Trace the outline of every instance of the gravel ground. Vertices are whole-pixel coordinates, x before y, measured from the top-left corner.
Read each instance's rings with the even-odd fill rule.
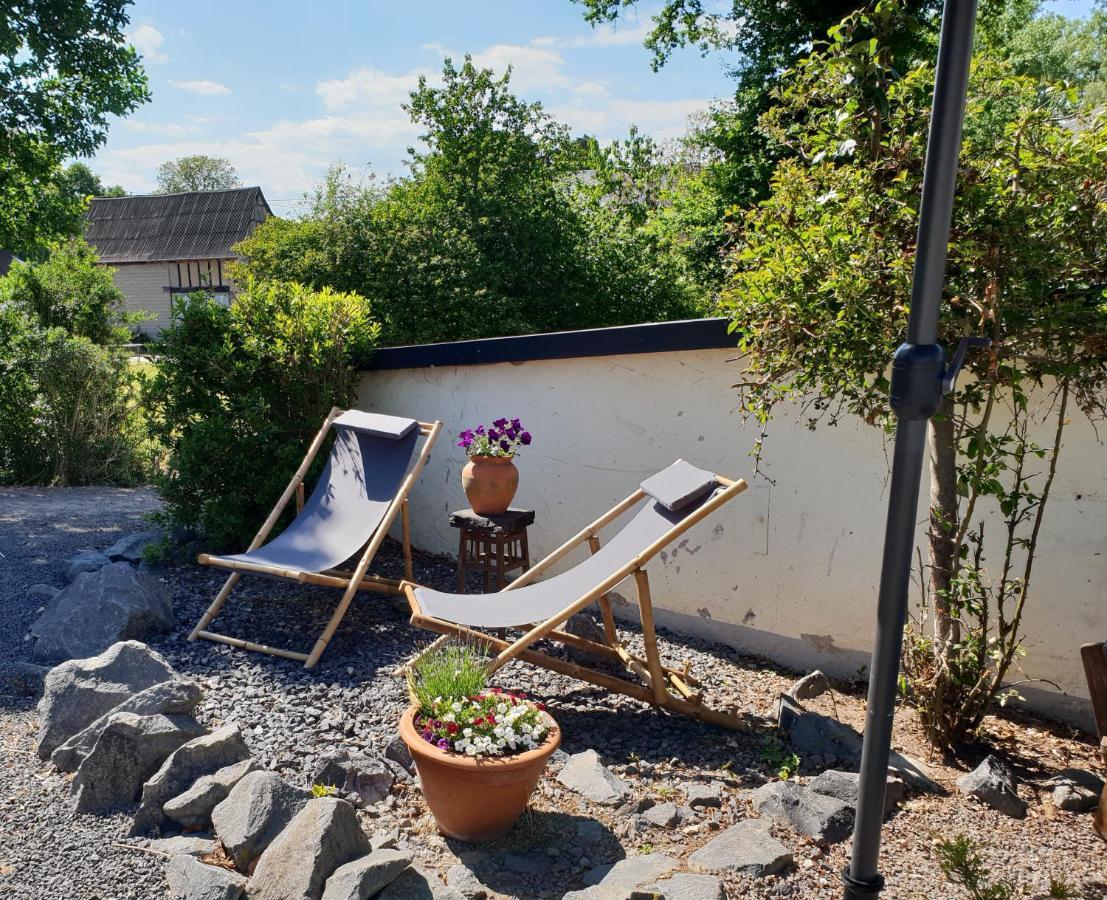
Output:
[[[579,874],[594,865],[653,850],[684,858],[719,830],[752,814],[744,793],[773,777],[771,705],[796,676],[761,660],[676,635],[662,635],[661,652],[672,664],[690,660],[715,703],[745,711],[752,725],[749,733],[733,734],[602,693],[558,675],[513,664],[497,675],[498,683],[545,698],[562,728],[568,754],[595,747],[643,798],[677,799],[694,780],[716,780],[724,785],[724,804],[691,824],[645,830],[568,792],[549,776],[541,782],[530,811],[506,839],[477,849],[438,837],[417,791],[409,789],[363,815],[367,832],[395,828],[422,863],[443,873],[462,856],[498,896],[555,898],[580,885]],[[8,691],[6,674],[29,654],[23,638],[39,607],[25,592],[34,582],[61,584],[58,564],[77,550],[104,548],[120,535],[142,529],[142,516],[158,504],[149,491],[108,489],[0,489],[0,869],[0,895],[21,898],[157,898],[166,896],[161,857],[123,847],[130,818],[78,816],[71,811],[67,780],[34,756],[35,699]],[[320,756],[337,745],[380,750],[390,738],[406,701],[404,685],[389,671],[430,638],[408,626],[406,606],[396,599],[362,595],[352,607],[317,671],[310,674],[289,661],[183,640],[223,580],[218,572],[190,565],[158,570],[172,593],[180,628],[152,646],[208,690],[197,715],[208,725],[238,721],[257,759],[293,781],[306,785]],[[1089,819],[1055,810],[1041,782],[1059,767],[1096,768],[1091,741],[1062,727],[1024,717],[988,720],[985,741],[956,766],[930,759],[931,775],[947,786],[994,748],[1014,763],[1031,809],[1026,820],[1013,820],[958,796],[912,796],[886,826],[882,868],[888,884],[885,896],[907,900],[963,896],[939,876],[933,851],[935,837],[964,833],[980,840],[993,871],[1017,882],[1027,896],[1046,891],[1050,877],[1062,877],[1089,898],[1107,897],[1107,857]],[[219,630],[267,643],[308,649],[334,607],[334,591],[245,578],[216,623]],[[797,865],[779,877],[728,880],[728,897],[838,898],[849,842],[826,849],[783,828],[773,829],[794,854]],[[864,703],[854,685],[835,684],[835,690],[809,705],[859,726]],[[419,554],[415,578],[448,589],[456,576],[449,559]],[[926,756],[912,713],[907,709],[897,717],[896,748],[918,757]],[[377,570],[398,576],[401,566],[396,547],[385,546]]]

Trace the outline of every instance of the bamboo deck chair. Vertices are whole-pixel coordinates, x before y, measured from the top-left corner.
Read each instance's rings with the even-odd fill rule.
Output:
[[[412,578],[408,494],[425,463],[442,427],[441,422],[423,423],[411,419],[332,408],[283,494],[245,552],[226,556],[199,554],[198,563],[233,570],[226,582],[190,635],[189,640],[203,639],[301,661],[310,669],[316,665],[358,590],[401,594],[400,581],[368,574],[368,569],[398,513],[401,517],[405,578]],[[268,576],[343,589],[341,601],[309,654],[264,645],[207,630],[243,574]],[[329,458],[308,500],[304,500],[304,478],[332,428],[335,435]],[[294,495],[297,515],[284,531],[268,543],[263,543]],[[409,466],[420,436],[426,439],[413,465]],[[340,566],[356,557],[358,561],[351,571]]]
[[[412,610],[411,623],[442,634],[424,653],[455,637],[480,643],[496,654],[487,665],[490,673],[516,658],[670,710],[739,731],[748,726],[740,717],[706,707],[686,663],[682,671],[662,666],[657,646],[650,590],[645,566],[679,536],[747,488],[746,482],[717,476],[680,460],[642,483],[641,487],[499,592],[469,595],[439,592],[410,583],[402,585]],[[632,655],[618,638],[609,592],[630,575],[634,577],[645,648],[645,659]],[[550,638],[625,665],[641,682],[628,680],[530,649],[541,638]],[[603,621],[605,640],[602,644],[570,634],[560,627],[568,618],[597,601]],[[573,568],[537,583],[533,580],[585,541],[593,554]],[[606,544],[601,546],[598,532],[641,503],[643,508]],[[500,629],[516,627],[525,633],[513,642],[477,629]]]
[[[1081,646],[1081,654],[1100,743],[1099,747],[1103,763],[1107,767],[1107,642],[1098,642]],[[1102,790],[1098,806],[1093,821],[1093,827],[1100,837],[1107,841],[1107,785]]]

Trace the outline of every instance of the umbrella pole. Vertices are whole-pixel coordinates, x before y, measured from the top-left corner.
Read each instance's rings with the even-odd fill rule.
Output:
[[[931,121],[926,156],[907,340],[897,349],[893,363],[890,403],[897,420],[883,559],[879,588],[876,631],[871,665],[857,809],[850,866],[843,874],[844,900],[857,900],[878,895],[884,886],[878,864],[889,756],[903,632],[905,621],[928,420],[939,408],[946,371],[944,350],[936,343],[972,45],[977,0],[946,0],[943,13]]]

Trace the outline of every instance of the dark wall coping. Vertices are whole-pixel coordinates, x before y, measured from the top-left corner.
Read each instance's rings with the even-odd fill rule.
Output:
[[[728,319],[708,318],[571,331],[383,348],[377,350],[363,370],[388,370],[442,366],[459,366],[530,361],[721,348],[736,348],[737,339],[728,332]]]

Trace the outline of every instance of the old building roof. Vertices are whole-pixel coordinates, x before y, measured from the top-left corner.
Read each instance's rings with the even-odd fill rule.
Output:
[[[252,233],[254,227],[270,215],[271,211],[259,186],[227,190],[103,198],[93,198],[88,211],[85,237],[96,249],[103,263],[155,262],[181,260],[226,259],[233,257],[232,247]]]

